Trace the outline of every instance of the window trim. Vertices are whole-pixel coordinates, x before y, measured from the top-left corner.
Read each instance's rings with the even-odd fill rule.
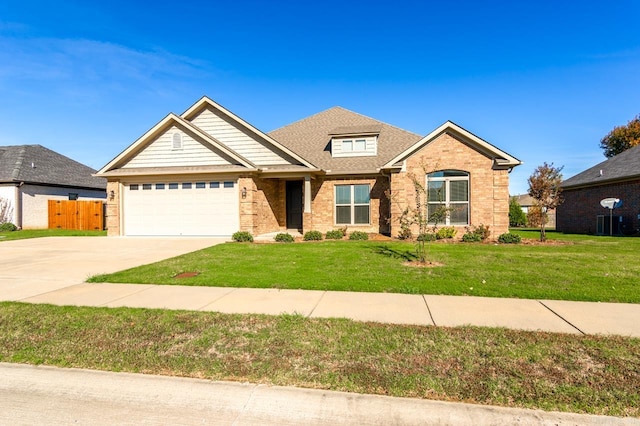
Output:
[[[334,184],[334,198],[333,202],[334,206],[334,225],[339,226],[347,225],[350,226],[371,226],[371,183],[353,183],[351,184]],[[368,190],[368,203],[355,203],[355,186],[366,186]],[[350,200],[349,204],[338,204],[337,199],[337,195],[338,187],[345,187],[345,186],[350,188]],[[368,222],[364,223],[355,223],[355,207],[361,207],[366,205],[368,208]],[[345,207],[350,206],[350,223],[338,223],[338,207]]]
[[[451,222],[451,214],[447,214],[444,225],[447,226],[466,226],[470,225],[471,207],[471,177],[469,172],[463,170],[451,169],[447,169],[445,170],[441,170],[425,175],[426,203],[427,215],[428,213],[429,205],[437,205],[444,204],[446,208],[452,208],[456,205],[467,205],[467,223]],[[467,181],[467,201],[451,201],[450,198],[451,193],[450,184],[453,181]],[[445,186],[445,200],[439,201],[429,201],[429,182],[444,182]],[[430,177],[428,176],[440,173],[446,174],[446,172],[451,172],[465,175],[441,176],[436,176]]]

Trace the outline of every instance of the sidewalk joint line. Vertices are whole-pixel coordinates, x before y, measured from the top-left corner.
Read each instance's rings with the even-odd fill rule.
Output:
[[[204,308],[217,302],[223,298],[238,290],[238,288],[236,287],[226,287],[230,289],[229,291],[212,300],[205,304],[195,309],[198,311],[202,311]],[[217,288],[223,288],[221,287],[214,287]]]
[[[437,325],[433,317],[432,313],[428,304],[426,300],[426,298],[424,294],[421,295],[422,297],[428,312],[431,320],[434,326],[438,326]]]
[[[575,329],[579,332],[584,335],[588,335],[587,334],[575,325],[569,321],[561,315],[552,309],[540,300],[538,300],[539,303],[559,318]]]
[[[151,284],[151,287],[141,288],[134,292],[108,301],[104,303],[96,306],[103,307],[110,303],[118,301],[139,293],[143,292],[152,288],[158,285]],[[124,285],[131,286],[148,286],[149,284],[130,284],[120,283],[116,284],[112,283],[95,283],[100,284],[112,286],[120,286]]]
[[[250,394],[246,400],[242,408],[237,415],[231,424],[233,426],[237,424],[239,420],[247,410],[249,404],[253,398],[254,394],[260,385],[254,385],[252,390]]]
[[[327,292],[328,291],[323,291],[322,294],[307,316],[305,317],[310,318],[313,313],[324,297]]]

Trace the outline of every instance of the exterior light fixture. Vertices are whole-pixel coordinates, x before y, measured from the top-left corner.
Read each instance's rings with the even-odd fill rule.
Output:
[[[247,188],[245,187],[243,187],[241,193],[241,195],[242,199],[246,199],[247,193]]]
[[[109,198],[110,200],[114,200],[115,196],[115,194],[114,190],[111,190],[109,194]]]

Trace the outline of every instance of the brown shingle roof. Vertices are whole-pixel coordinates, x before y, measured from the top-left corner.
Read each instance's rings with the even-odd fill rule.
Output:
[[[270,132],[269,135],[286,147],[303,157],[316,166],[332,173],[349,172],[369,172],[377,170],[389,161],[396,155],[406,149],[419,140],[421,136],[340,107],[334,107]],[[335,131],[352,135],[362,131],[367,134],[378,133],[377,156],[333,158],[331,154],[331,135],[336,135]]]

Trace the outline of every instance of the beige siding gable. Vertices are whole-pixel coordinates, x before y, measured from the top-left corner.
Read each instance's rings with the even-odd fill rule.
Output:
[[[121,168],[158,167],[185,166],[194,166],[227,165],[231,163],[192,137],[187,133],[175,126],[173,126],[156,138]],[[175,145],[181,137],[182,147]],[[180,134],[180,138],[175,137],[176,134]]]
[[[267,147],[266,143],[253,136],[246,133],[240,128],[235,126],[222,118],[209,108],[206,108],[190,121],[196,126],[213,137],[218,141],[256,165],[281,165],[298,164]]]

